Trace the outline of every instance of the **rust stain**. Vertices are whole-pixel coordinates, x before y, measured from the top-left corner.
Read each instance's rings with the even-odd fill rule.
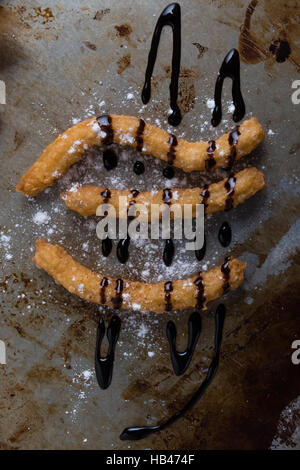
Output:
[[[108,8],[105,9],[97,10],[93,18],[95,20],[101,21],[104,16],[109,13],[110,13],[111,10]]]
[[[91,50],[95,51],[97,50],[97,46],[95,44],[88,42],[90,41],[86,41],[85,40],[84,45]]]
[[[198,42],[195,42],[191,44],[193,45],[197,48],[198,52],[198,54],[197,58],[199,59],[203,57],[204,53],[208,51],[208,48],[204,46],[203,46],[199,43]]]
[[[117,35],[118,37],[128,39],[131,33],[132,33],[132,29],[130,25],[126,24],[121,24],[123,25],[115,25],[114,27],[117,32]]]
[[[126,68],[130,65],[131,61],[131,54],[129,53],[120,58],[117,62],[118,68],[117,72],[119,75],[123,73]]]
[[[239,38],[239,50],[241,58],[244,62],[250,64],[254,64],[258,63],[262,61],[266,58],[265,48],[260,44],[250,30],[251,24],[251,19],[256,7],[258,3],[258,0],[251,0],[247,8],[244,21]]]

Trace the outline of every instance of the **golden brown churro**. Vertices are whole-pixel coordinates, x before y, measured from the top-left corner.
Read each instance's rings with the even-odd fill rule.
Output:
[[[235,128],[215,141],[203,142],[188,142],[182,139],[177,139],[174,135],[147,123],[143,120],[136,117],[115,115],[104,115],[97,118],[88,119],[72,127],[62,134],[46,148],[40,157],[22,177],[16,189],[30,196],[34,196],[52,184],[64,174],[65,174],[70,166],[81,160],[86,149],[93,146],[115,143],[122,145],[128,145],[135,148],[145,154],[150,154],[175,166],[187,172],[207,170],[219,167],[231,167],[234,161],[251,152],[263,140],[264,134],[262,127],[256,118],[251,118]]]
[[[155,190],[147,192],[139,192],[135,190],[119,190],[103,188],[97,186],[85,185],[72,188],[60,196],[68,208],[77,212],[83,216],[89,216],[95,214],[98,206],[104,203],[108,203],[115,207],[117,214],[119,209],[119,197],[123,197],[127,198],[127,207],[134,204],[141,204],[147,207],[153,204],[162,204],[165,200],[165,190]],[[225,209],[228,196],[228,190],[225,186],[228,178],[221,181],[202,188],[196,188],[186,189],[176,188],[168,189],[168,203],[171,210],[173,204],[179,204],[183,210],[184,204],[189,204],[193,205],[193,216],[195,216],[196,210],[196,204],[205,203],[205,214],[208,215]],[[232,206],[235,207],[249,198],[264,187],[264,177],[262,173],[253,167],[242,170],[234,175],[235,181],[234,191],[232,195]],[[173,216],[173,212],[171,212],[171,217]]]
[[[236,289],[243,281],[246,264],[234,258],[230,259],[225,259],[224,264],[207,271],[182,280],[169,281],[152,284],[108,277],[102,274],[94,272],[78,263],[60,246],[48,243],[42,239],[37,239],[36,244],[36,252],[33,260],[38,268],[43,269],[70,292],[77,295],[87,301],[119,308],[160,313],[170,310],[192,308],[206,308],[207,302],[216,299],[228,291]]]

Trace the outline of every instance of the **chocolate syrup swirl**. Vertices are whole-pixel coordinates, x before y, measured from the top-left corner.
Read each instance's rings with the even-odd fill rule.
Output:
[[[130,243],[130,238],[128,235],[125,239],[121,239],[118,244],[117,247],[116,254],[117,252],[117,257],[120,263],[125,264],[127,261],[129,257],[129,251],[128,251]]]
[[[178,376],[182,375],[188,368],[193,356],[194,351],[198,341],[201,331],[202,324],[201,323],[201,318],[198,312],[191,313],[188,323],[188,341],[187,348],[182,352],[178,352],[176,349],[176,344],[177,330],[175,325],[173,321],[169,321],[166,328],[166,332],[170,347],[170,354],[174,372]]]
[[[136,132],[136,138],[135,136],[136,144],[136,150],[141,151],[142,151],[143,145],[143,134],[145,127],[145,121],[142,119],[139,120],[139,125]]]
[[[163,259],[164,263],[166,266],[170,266],[171,265],[173,260],[175,248],[174,250],[174,244],[172,239],[167,239],[165,243],[165,245],[163,255]]]
[[[197,288],[196,307],[197,308],[201,310],[203,308],[205,300],[204,289],[204,285],[202,275],[200,272],[199,275],[194,282]]]
[[[204,380],[198,389],[183,408],[168,419],[160,424],[153,426],[142,426],[128,427],[121,433],[120,438],[122,440],[139,440],[145,438],[151,434],[162,430],[176,421],[187,413],[199,401],[217,373],[219,362],[223,331],[226,309],[224,305],[220,304],[217,308],[215,316],[215,334],[214,355],[211,362]]]
[[[106,170],[110,171],[116,167],[117,167],[118,161],[117,155],[116,154],[113,150],[109,149],[108,149],[103,152],[103,164]]]
[[[171,297],[171,293],[173,290],[173,286],[171,281],[167,281],[164,285],[165,297],[165,310],[167,311],[171,311],[172,309]]]
[[[202,199],[201,203],[204,204],[204,213],[206,213],[206,209],[208,204],[207,203],[208,199],[210,195],[210,193],[208,189],[209,185],[207,184],[206,183],[203,187],[202,191],[201,191],[200,195],[202,198]]]
[[[236,144],[237,146],[239,135],[240,135],[239,126],[237,126],[230,132],[229,136],[228,141],[231,149],[230,154],[228,161],[228,168],[230,171],[235,161],[237,153]]]
[[[222,271],[224,281],[223,286],[223,292],[224,294],[228,292],[230,289],[230,268],[229,266],[230,256],[229,256],[225,258],[224,262],[221,267],[221,273]]]
[[[121,307],[123,300],[122,296],[123,288],[123,280],[121,279],[117,279],[116,282],[116,289],[115,287],[116,296],[112,298],[112,302],[115,309],[119,309]]]
[[[112,119],[110,115],[106,114],[105,114],[98,117],[97,116],[97,121],[99,125],[102,132],[106,134],[106,136],[102,138],[102,143],[108,145],[112,144],[113,143],[114,133],[112,125]]]
[[[228,222],[226,221],[224,222],[223,222],[219,230],[218,235],[218,239],[220,243],[223,247],[227,247],[229,246],[231,242],[232,234],[231,228]]]
[[[158,19],[153,35],[149,54],[147,67],[145,75],[145,81],[141,97],[144,104],[149,102],[151,95],[151,80],[156,59],[162,28],[167,25],[171,26],[173,34],[172,72],[171,72],[170,95],[170,107],[172,111],[168,118],[169,124],[176,126],[180,123],[182,118],[180,110],[177,103],[178,93],[178,83],[180,70],[181,50],[181,9],[179,3],[170,3],[163,11]]]
[[[222,95],[222,91],[224,79],[228,77],[232,79],[232,98],[235,109],[233,115],[234,122],[237,122],[243,118],[245,114],[245,105],[240,87],[240,63],[239,54],[236,49],[231,49],[224,59],[220,69],[218,75],[215,87],[214,98],[215,105],[212,116],[211,123],[215,128],[221,121],[222,117],[222,105],[221,101]]]
[[[208,146],[207,151],[208,157],[205,161],[205,167],[207,171],[209,171],[215,166],[216,162],[216,161],[214,158],[214,152],[216,149],[216,143],[213,139],[208,142]]]
[[[163,194],[162,199],[165,204],[169,205],[171,204],[172,196],[172,191],[169,189],[167,188],[163,190]]]
[[[108,203],[108,202],[111,197],[111,191],[108,189],[106,189],[100,193],[103,198],[103,203]]]
[[[108,285],[108,279],[105,277],[104,276],[100,284],[101,289],[100,290],[100,298],[101,304],[105,304],[106,303],[106,299],[105,292],[106,288]]]
[[[229,211],[233,206],[233,202],[234,190],[236,182],[236,179],[234,175],[230,175],[228,179],[226,180],[225,184],[225,188],[227,192],[227,197],[225,203],[225,211]]]
[[[109,237],[108,234],[106,238],[102,240],[102,254],[104,257],[108,257],[110,254],[112,250],[112,241]]]
[[[111,383],[112,378],[114,361],[115,349],[120,332],[121,322],[120,318],[117,316],[113,316],[109,324],[107,331],[107,338],[109,343],[108,350],[106,357],[101,357],[100,353],[102,341],[105,333],[105,325],[103,319],[100,320],[98,325],[96,342],[95,361],[95,365],[96,377],[99,385],[101,389],[107,389]]]
[[[144,163],[140,161],[136,161],[134,165],[133,170],[136,175],[140,175],[144,173],[145,172],[145,168]]]
[[[200,261],[204,258],[206,251],[206,237],[204,234],[204,240],[202,248],[195,250],[195,255],[198,261]]]

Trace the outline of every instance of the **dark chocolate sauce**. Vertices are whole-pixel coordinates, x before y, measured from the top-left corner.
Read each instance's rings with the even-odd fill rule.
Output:
[[[145,127],[145,121],[142,119],[139,120],[139,125],[136,132],[136,138],[135,136],[136,144],[136,150],[141,151],[142,151],[143,145],[143,134]]]
[[[102,143],[108,145],[112,144],[113,143],[114,133],[112,125],[112,119],[110,115],[105,114],[98,117],[97,116],[97,121],[99,125],[102,132],[106,134],[106,136],[102,138]]]
[[[145,168],[144,163],[140,161],[136,161],[134,165],[133,170],[135,174],[140,175],[144,173],[145,172]]]
[[[174,170],[173,166],[167,166],[167,167],[163,169],[163,176],[168,179],[172,179],[174,176]]]
[[[120,318],[117,316],[113,316],[109,324],[107,331],[107,338],[109,343],[108,350],[106,357],[102,357],[100,352],[101,348],[101,344],[105,333],[105,324],[102,318],[99,322],[97,332],[96,346],[95,357],[95,363],[96,377],[99,385],[101,389],[107,389],[111,383],[113,371],[115,349],[120,332],[121,322]]]
[[[239,128],[239,126],[237,126],[230,132],[229,136],[228,141],[231,149],[230,154],[228,161],[228,166],[227,168],[231,170],[236,158],[237,151],[236,147],[240,133]]]
[[[151,95],[151,80],[156,59],[162,28],[167,25],[171,26],[173,34],[173,43],[172,66],[170,89],[170,107],[172,111],[168,118],[169,124],[176,126],[180,123],[182,118],[180,110],[177,103],[178,93],[178,83],[180,70],[181,50],[181,11],[179,3],[170,3],[163,11],[158,19],[153,35],[149,54],[147,67],[145,75],[145,81],[141,96],[144,104],[149,102]]]
[[[208,199],[210,195],[209,188],[208,190],[209,185],[205,184],[203,187],[202,191],[201,191],[200,195],[202,198],[202,199],[201,203],[204,204],[204,213],[206,213],[206,209],[208,204],[207,203]]]
[[[205,300],[204,289],[204,285],[202,275],[200,272],[194,283],[196,285],[197,289],[197,295],[196,308],[200,309],[201,310],[203,308]]]
[[[130,201],[129,202],[129,207],[127,211],[127,215],[128,214],[130,207],[134,206],[136,201],[135,200],[136,196],[137,197],[139,193],[139,191],[134,189],[132,190],[131,191],[131,195],[132,197]],[[133,220],[135,217],[135,215],[128,215],[128,219],[131,220]]]
[[[170,146],[167,155],[167,160],[169,165],[173,165],[176,155],[176,147],[178,143],[178,141],[175,135],[171,134],[170,135],[169,142],[168,142]]]
[[[110,254],[112,250],[112,241],[109,237],[108,234],[106,238],[102,240],[102,254],[104,257],[108,257]]]
[[[172,197],[172,193],[171,189],[170,189],[167,188],[163,190],[163,195],[162,199],[165,204],[170,205],[171,203]]]
[[[172,309],[171,297],[171,293],[173,290],[173,286],[171,281],[167,281],[164,285],[165,297],[165,310],[167,311],[171,311]]]
[[[112,298],[112,302],[115,309],[119,309],[121,307],[123,300],[122,296],[123,288],[123,280],[121,279],[117,279],[116,282],[116,286],[115,293],[116,291],[116,296]]]
[[[103,203],[107,204],[109,200],[111,197],[111,193],[109,189],[106,189],[100,193],[103,198]]]
[[[231,228],[228,222],[226,221],[224,222],[223,222],[219,230],[218,234],[218,238],[220,243],[223,247],[227,247],[229,246],[231,242],[232,234]]]
[[[175,325],[173,321],[169,321],[166,328],[166,332],[170,347],[170,351],[171,359],[174,371],[177,376],[181,375],[187,370],[193,356],[194,351],[200,335],[201,331],[201,318],[198,312],[191,313],[188,323],[188,342],[186,350],[182,352],[178,352],[176,349],[176,344],[177,330]]]
[[[223,292],[224,294],[228,292],[230,289],[230,268],[229,266],[230,256],[229,256],[225,258],[224,262],[221,267],[221,273],[222,271],[224,281],[223,286]]]
[[[240,63],[239,54],[236,49],[231,49],[224,59],[219,72],[218,75],[215,87],[214,98],[215,105],[212,116],[211,122],[214,127],[220,123],[222,118],[222,105],[221,101],[222,95],[222,91],[224,79],[228,77],[232,79],[232,97],[235,108],[233,115],[233,119],[236,123],[243,118],[245,114],[245,105],[240,87]]]
[[[117,155],[116,154],[113,150],[109,149],[108,149],[103,152],[103,164],[106,170],[110,171],[111,170],[117,167],[118,161]]]
[[[226,180],[225,184],[225,188],[227,191],[227,197],[225,203],[225,211],[229,211],[233,206],[233,199],[236,181],[236,179],[234,175],[230,175],[228,179]]]
[[[105,292],[106,288],[108,285],[108,279],[105,277],[104,276],[100,284],[101,289],[100,290],[100,298],[101,304],[105,304],[106,303],[106,299]]]
[[[215,166],[216,162],[216,161],[214,158],[214,152],[216,148],[216,144],[214,140],[210,140],[208,143],[207,153],[208,157],[205,161],[205,167],[207,171],[209,171]]]
[[[118,244],[117,247],[117,257],[120,263],[125,264],[127,261],[129,257],[129,252],[128,250],[130,242],[130,238],[128,235],[125,239],[121,239]]]
[[[201,248],[197,250],[195,250],[195,255],[198,261],[200,261],[204,258],[206,251],[206,237],[204,234],[204,240],[202,248]]]
[[[120,436],[120,440],[139,440],[144,438],[155,432],[161,431],[176,421],[187,413],[199,400],[203,395],[215,376],[218,369],[223,330],[225,318],[226,309],[224,305],[220,304],[217,308],[215,316],[215,334],[214,355],[207,372],[206,377],[198,389],[183,408],[168,419],[160,424],[155,426],[137,426],[124,429]]]
[[[172,263],[174,255],[174,244],[172,239],[167,239],[165,243],[165,245],[163,255],[163,259],[164,263],[166,266],[170,266]]]

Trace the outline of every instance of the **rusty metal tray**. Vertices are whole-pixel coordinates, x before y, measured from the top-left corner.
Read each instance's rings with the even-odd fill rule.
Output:
[[[291,362],[292,342],[300,338],[299,243],[299,106],[292,103],[292,82],[299,78],[299,5],[293,1],[215,1],[193,0],[182,3],[182,56],[179,103],[184,115],[181,125],[174,131],[167,124],[171,52],[171,35],[167,29],[163,34],[153,80],[152,101],[146,106],[142,105],[140,95],[153,28],[166,2],[91,0],[83,3],[67,0],[42,2],[1,1],[0,14],[0,79],[6,83],[6,105],[0,104],[0,164],[0,254],[1,258],[0,299],[0,340],[6,344],[7,365],[0,365],[0,449],[218,449],[299,448],[299,367]],[[216,129],[211,127],[209,106],[219,65],[229,48],[241,46],[241,76],[248,117],[256,115],[266,130],[265,142],[236,168],[254,165],[264,171],[267,187],[234,211],[209,218],[206,224],[208,247],[205,259],[200,264],[178,241],[173,267],[167,268],[161,262],[162,242],[132,245],[129,262],[124,266],[116,262],[115,254],[103,261],[93,219],[85,219],[65,210],[58,193],[73,181],[93,181],[108,187],[163,188],[166,183],[161,173],[164,164],[149,156],[143,158],[147,171],[139,178],[131,171],[136,151],[120,148],[120,165],[111,173],[103,171],[101,152],[92,152],[56,185],[35,199],[28,199],[15,192],[15,186],[22,174],[57,135],[78,120],[105,112],[137,115],[191,140],[213,138],[232,127],[230,84],[226,82],[224,93],[225,112],[222,124]],[[183,277],[200,270],[204,264],[213,265],[221,261],[226,252],[217,241],[218,226],[225,220],[229,220],[234,233],[229,252],[248,262],[245,281],[239,290],[226,296],[227,315],[219,372],[204,397],[186,417],[163,432],[138,442],[119,441],[119,435],[125,426],[157,422],[181,407],[203,378],[212,352],[215,302],[202,314],[203,331],[190,367],[184,376],[175,377],[172,370],[165,330],[168,319],[175,319],[179,334],[179,347],[186,344],[188,312],[177,312],[160,316],[135,312],[122,312],[122,330],[116,353],[115,369],[111,387],[105,391],[99,390],[94,373],[94,354],[97,320],[100,314],[109,319],[113,311],[87,304],[69,294],[32,264],[35,239],[41,236],[61,243],[78,260],[90,267],[99,267],[111,274],[150,281]],[[185,175],[177,169],[172,185],[191,186],[207,181],[202,174]],[[290,49],[288,57],[282,57],[287,44]],[[221,171],[212,178],[223,176]]]

